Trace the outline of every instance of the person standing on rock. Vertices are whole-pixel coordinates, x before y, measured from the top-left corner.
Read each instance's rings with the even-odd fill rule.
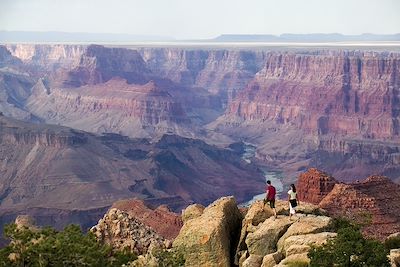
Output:
[[[289,216],[291,220],[292,215],[295,215],[296,213],[295,207],[296,208],[299,204],[299,200],[298,202],[296,188],[294,184],[291,184],[290,189],[288,192],[289,211]]]
[[[277,216],[275,206],[275,202],[276,190],[274,186],[272,185],[270,180],[268,180],[267,183],[266,192],[266,196],[264,200],[264,204],[268,202],[269,202],[269,204],[274,213],[274,217],[277,218]]]

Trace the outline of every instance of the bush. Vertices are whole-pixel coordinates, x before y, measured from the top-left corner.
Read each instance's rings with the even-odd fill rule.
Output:
[[[159,250],[154,253],[159,263],[159,267],[180,267],[185,265],[185,259],[183,253],[178,250],[173,249],[171,250]]]
[[[382,243],[374,240],[365,239],[362,235],[359,227],[341,220],[337,226],[339,226],[338,234],[336,238],[330,240],[324,245],[320,247],[313,247],[310,251],[308,255],[311,261],[309,266],[346,266],[353,267],[370,266],[379,267],[390,266],[387,256],[388,251]]]
[[[10,244],[4,248],[0,250],[0,266],[107,266],[118,266],[138,258],[134,254],[126,251],[118,252],[113,252],[110,246],[99,244],[92,233],[84,234],[81,231],[79,226],[75,225],[69,225],[64,230],[59,232],[51,228],[45,228],[40,230],[18,229],[14,223],[6,226],[4,232],[6,237],[11,240]]]
[[[384,244],[385,246],[388,250],[392,249],[396,249],[400,248],[400,235],[399,237],[395,237],[389,238],[387,240],[386,239]]]

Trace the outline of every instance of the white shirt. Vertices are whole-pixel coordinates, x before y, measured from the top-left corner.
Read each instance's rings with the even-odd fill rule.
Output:
[[[293,191],[291,188],[288,192],[289,197],[290,195],[290,200],[297,199],[297,192],[293,192]]]

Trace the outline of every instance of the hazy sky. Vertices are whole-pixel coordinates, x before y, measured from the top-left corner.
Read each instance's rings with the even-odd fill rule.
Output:
[[[347,34],[374,33],[382,33],[387,34],[400,32],[400,0],[195,0],[55,0],[0,0],[0,30],[49,31],[83,32],[126,33],[148,35],[168,36],[178,38],[205,38],[212,37],[225,33],[250,34],[313,33],[330,33],[335,32]]]

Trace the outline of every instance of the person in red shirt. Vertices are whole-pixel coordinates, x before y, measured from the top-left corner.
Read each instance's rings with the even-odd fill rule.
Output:
[[[269,204],[274,213],[275,218],[277,218],[277,216],[275,206],[275,201],[276,191],[275,187],[271,185],[271,181],[269,179],[267,182],[266,192],[266,196],[264,202],[264,204],[268,202],[269,202]]]

